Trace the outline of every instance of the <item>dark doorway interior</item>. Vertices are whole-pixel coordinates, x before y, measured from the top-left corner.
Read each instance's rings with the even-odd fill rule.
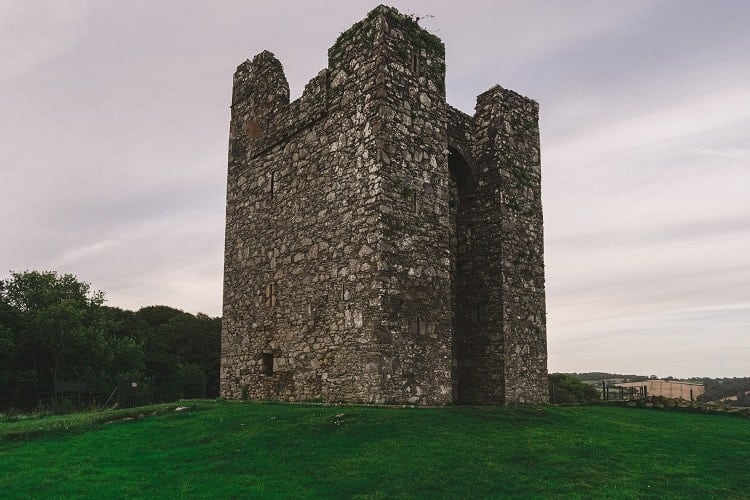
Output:
[[[449,196],[451,270],[452,362],[452,390],[454,403],[472,403],[472,388],[475,384],[475,373],[477,369],[477,360],[475,354],[477,348],[475,326],[479,319],[472,317],[479,314],[475,306],[474,291],[472,286],[471,218],[471,209],[474,199],[473,193],[474,189],[472,175],[466,159],[455,148],[449,148],[450,191]]]

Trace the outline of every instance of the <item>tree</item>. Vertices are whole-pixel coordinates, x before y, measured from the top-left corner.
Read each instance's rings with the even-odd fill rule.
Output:
[[[14,371],[13,367],[16,355],[16,346],[14,330],[17,320],[15,312],[5,299],[3,291],[4,283],[0,280],[0,401],[7,398],[8,387]]]
[[[591,385],[583,383],[581,380],[574,376],[561,373],[549,374],[550,402],[561,404],[584,404],[600,400],[599,391]]]
[[[185,397],[218,397],[220,354],[220,340],[221,324],[219,318],[211,318],[204,314],[193,315],[186,313],[181,313],[160,326],[156,334],[165,339],[170,348],[179,357],[179,361],[185,368],[184,375]],[[196,369],[203,373],[202,379],[195,374]]]
[[[168,401],[185,397],[218,397],[220,350],[220,333],[221,327],[219,318],[211,318],[203,314],[193,315],[167,306],[149,306],[139,310],[136,315],[148,323],[152,330],[146,341],[146,369],[152,378],[156,400]]]
[[[185,397],[218,397],[221,320],[201,314],[194,315],[166,306],[148,306],[136,312],[104,306],[104,295],[72,276],[48,272],[27,271],[11,274],[10,278],[0,281],[0,407],[12,406],[29,408],[49,399],[59,408],[57,392],[77,389],[79,397],[78,405],[94,401],[103,402],[117,387],[120,405],[143,404],[155,401],[171,401]]]
[[[0,324],[0,402],[10,399],[9,394],[12,386],[11,382],[15,375],[14,365],[16,354],[15,338],[13,332],[8,328]]]
[[[85,374],[83,367],[94,359],[94,354],[102,352],[106,327],[106,319],[101,308],[104,298],[103,292],[92,291],[89,284],[78,280],[71,274],[59,275],[55,272],[26,271],[12,273],[10,278],[2,281],[0,288],[1,301],[13,310],[17,316],[15,327],[16,362],[34,368],[39,383],[43,391],[54,394],[61,377],[71,377],[77,380]]]

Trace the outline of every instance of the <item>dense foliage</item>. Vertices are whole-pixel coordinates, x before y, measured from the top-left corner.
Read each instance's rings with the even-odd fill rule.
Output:
[[[609,379],[620,379],[634,382],[647,380],[650,378],[656,378],[654,375],[650,376],[630,374],[619,374],[603,372],[586,372],[584,373],[575,373],[569,374],[578,378],[583,381],[599,381]]]
[[[704,384],[705,393],[697,398],[699,402],[719,402],[729,406],[750,407],[750,377],[717,378],[699,377],[694,377],[685,380]],[[634,382],[658,378],[654,375],[647,376],[630,374],[628,375],[603,372],[588,372],[586,373],[575,373],[569,374],[583,381],[597,381],[615,379]],[[679,380],[674,377],[668,376],[662,380]]]
[[[721,401],[726,404],[746,407],[750,407],[750,377],[735,377],[733,378],[698,378],[690,379],[691,381],[700,382],[704,384],[705,393],[697,399],[703,402]]]
[[[92,404],[102,404],[109,400],[128,406],[153,402],[171,401],[185,397],[215,397],[218,393],[220,320],[202,314],[194,315],[164,306],[145,307],[136,312],[105,306],[103,293],[91,290],[90,285],[68,274],[60,275],[54,272],[25,271],[11,274],[10,278],[0,281],[0,408],[26,409],[51,406],[57,409]]]
[[[596,387],[589,384],[584,383],[578,378],[572,375],[560,373],[554,373],[549,375],[550,402],[556,404],[585,404],[601,400],[600,394]]]

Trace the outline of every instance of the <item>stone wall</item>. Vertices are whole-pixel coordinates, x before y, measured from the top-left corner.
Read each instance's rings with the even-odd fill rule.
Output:
[[[482,391],[506,402],[546,401],[548,397],[547,362],[541,191],[541,172],[539,152],[538,103],[496,85],[478,97],[475,116],[474,149],[478,175],[476,225],[476,257],[481,280],[488,293],[486,309],[487,316],[483,331],[488,337],[484,370],[489,369],[483,380],[491,385]],[[502,372],[494,369],[502,364]]]
[[[222,396],[232,398],[434,404],[455,402],[488,403],[546,401],[546,356],[537,109],[535,102],[496,87],[479,97],[476,117],[470,117],[445,104],[444,44],[395,10],[381,6],[340,36],[328,53],[329,63],[306,87],[301,98],[291,103],[281,63],[268,51],[239,66],[234,78],[228,175],[221,383]]]

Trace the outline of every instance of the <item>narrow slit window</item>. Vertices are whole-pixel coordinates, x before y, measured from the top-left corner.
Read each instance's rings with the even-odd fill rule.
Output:
[[[341,299],[342,301],[345,300],[346,290],[346,286],[347,285],[343,284],[341,286]]]
[[[266,286],[265,295],[265,305],[268,307],[275,307],[276,303],[276,292],[274,284],[272,282]]]
[[[270,198],[273,199],[275,190],[275,172],[271,172],[270,175],[270,181],[269,179],[270,187]]]
[[[419,69],[419,58],[418,54],[414,53],[413,52],[411,59],[411,68],[412,72],[417,73]]]
[[[268,376],[273,376],[274,367],[273,366],[274,358],[272,353],[263,353],[261,358],[263,375]]]

